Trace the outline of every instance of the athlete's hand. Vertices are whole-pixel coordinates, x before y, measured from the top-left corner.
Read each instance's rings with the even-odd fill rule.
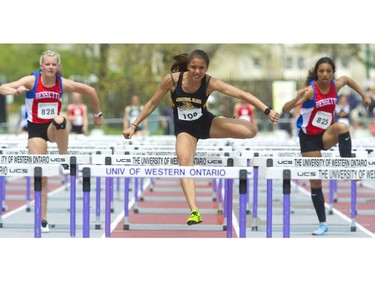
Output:
[[[280,116],[281,115],[277,112],[273,110],[271,110],[268,116],[269,116],[269,120],[275,125],[278,123]]]
[[[296,99],[299,100],[303,97],[308,90],[308,87],[304,87],[306,88],[299,89],[297,92],[297,94]]]
[[[368,96],[367,95],[363,98],[363,102],[367,109],[371,104],[372,102],[372,99]]]
[[[100,117],[95,117],[94,119],[94,123],[95,127],[99,127],[103,125],[104,119],[101,115]]]
[[[23,94],[27,92],[28,90],[29,92],[29,89],[22,85],[23,86],[18,87],[16,90],[15,94]]]
[[[123,135],[125,139],[129,139],[134,135],[135,129],[133,126],[131,126],[129,127],[123,131]]]

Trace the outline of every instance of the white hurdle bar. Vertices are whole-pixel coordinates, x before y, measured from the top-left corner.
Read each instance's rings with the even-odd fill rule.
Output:
[[[329,168],[323,167],[319,168],[315,167],[293,167],[289,168],[277,167],[266,167],[267,191],[267,238],[272,237],[272,179],[283,179],[283,192],[284,196],[283,209],[283,237],[286,238],[290,237],[290,195],[291,179],[304,179],[308,180],[312,179],[323,180],[328,180],[332,179],[341,180],[351,180],[352,194],[352,199],[351,214],[352,216],[351,231],[355,231],[355,224],[356,202],[355,195],[356,185],[355,180],[362,180],[366,179],[375,180],[375,172],[374,168],[347,168],[343,169],[338,167],[334,168],[330,167]],[[347,158],[348,160],[353,159],[354,158]],[[373,159],[371,163],[375,161]]]
[[[245,198],[243,197],[246,193],[246,181],[253,176],[253,168],[227,167],[181,166],[133,166],[99,165],[81,165],[79,171],[84,176],[84,182],[89,182],[90,177],[86,175],[94,175],[100,177],[150,178],[148,177],[169,178],[210,178],[214,179],[219,178],[227,179],[232,181],[227,187],[228,189],[226,202],[228,211],[227,220],[227,236],[228,238],[232,237],[232,211],[233,207],[232,202],[233,198],[233,179],[240,179],[240,187],[241,194],[240,199],[240,203],[244,208]],[[105,237],[110,237],[110,224],[111,220],[110,216],[109,203],[110,191],[106,185],[105,200],[106,204],[105,213]],[[246,231],[246,213],[243,214],[240,218],[240,224],[245,223],[244,227],[241,228],[240,232],[240,236],[244,237],[246,235],[242,232]]]
[[[76,235],[76,176],[78,165],[83,164],[91,164],[91,155],[55,155],[44,154],[40,155],[34,154],[2,154],[0,157],[0,164],[5,165],[12,165],[10,164],[18,165],[20,172],[23,168],[27,168],[30,165],[34,165],[47,166],[45,167],[56,165],[61,166],[61,170],[63,174],[70,174],[70,236],[73,237]],[[27,206],[30,206],[30,190],[29,181],[27,181],[26,192],[26,196]],[[24,173],[19,173],[18,176],[24,176]],[[5,191],[5,185],[4,187],[0,187],[0,189]],[[0,196],[0,200],[1,202],[4,195]],[[83,207],[86,209],[86,206]],[[47,174],[49,176],[51,175]]]
[[[41,200],[42,180],[42,176],[56,176],[60,174],[61,165],[38,165],[10,164],[5,165],[0,165],[0,177],[12,177],[10,176],[22,177],[26,176],[27,177],[34,176],[35,203],[34,222],[34,238],[41,238]],[[0,200],[0,224],[3,228],[2,211],[2,200]],[[0,192],[2,193],[4,189],[0,187]],[[0,198],[2,198],[4,194],[0,194]]]
[[[178,158],[175,156],[157,156],[129,155],[104,155],[101,154],[97,155],[93,155],[91,164],[106,165],[165,165],[170,166],[179,164]],[[219,167],[228,166],[246,166],[245,159],[237,157],[228,157],[224,156],[218,157],[206,157],[196,156],[194,160],[194,165],[205,166]],[[139,209],[138,208],[137,204],[138,202],[138,187],[136,184],[134,193],[135,197],[135,210]],[[222,203],[221,192],[217,192],[219,208],[219,212],[222,212]],[[213,190],[214,195],[216,194],[216,179],[214,179]],[[127,209],[125,206],[125,213],[127,214]],[[216,198],[214,196],[213,199],[215,202]],[[127,217],[126,215],[125,220],[126,224]],[[125,194],[125,198],[127,198],[127,194]],[[125,201],[125,205],[128,203]],[[221,186],[219,183],[219,188]]]
[[[178,165],[178,158],[175,156],[160,156],[118,155],[94,155],[92,158],[92,164],[105,165],[116,165],[120,164],[131,165]],[[194,160],[194,165],[205,166],[225,167],[234,166],[247,166],[245,163],[246,159],[235,157],[204,157],[196,156]],[[224,231],[227,218],[227,209],[222,206],[226,207],[225,201],[223,205],[222,190],[223,186],[222,181],[224,179],[219,179],[219,183],[217,185],[217,179],[213,179],[213,201],[218,201],[219,208],[218,209],[218,213],[224,213]],[[125,215],[124,222],[124,229],[129,229],[129,215],[128,204],[129,198],[128,194],[129,188],[128,189],[129,182],[125,178],[124,211]],[[136,178],[134,195],[135,197],[134,211],[138,214],[138,178]],[[106,185],[111,186],[111,178],[106,178]],[[229,182],[225,180],[224,187],[224,194],[227,190],[226,186]],[[142,182],[143,178],[141,178],[141,188],[142,186]],[[151,184],[153,184],[153,180],[151,177]],[[215,194],[219,198],[215,199]]]
[[[375,162],[375,159],[366,158],[368,152],[363,150],[357,151],[352,155],[357,158],[348,158],[344,161],[338,159],[345,159],[340,157],[339,153],[336,149],[331,151],[321,151],[323,157],[312,158],[302,157],[301,153],[297,151],[266,151],[262,152],[250,151],[246,151],[240,156],[248,158],[251,164],[248,164],[254,168],[253,189],[253,198],[252,221],[252,230],[258,230],[257,221],[258,191],[258,182],[259,168],[264,168],[271,165],[268,161],[272,162],[272,166],[283,167],[316,167],[317,164],[321,167],[328,166],[335,167],[339,166],[343,168],[350,167],[369,167],[373,165],[371,161]],[[333,196],[334,192],[333,188],[335,180],[330,180],[329,214],[332,214],[333,202]],[[348,159],[356,159],[355,161]],[[350,161],[348,166],[348,161]]]

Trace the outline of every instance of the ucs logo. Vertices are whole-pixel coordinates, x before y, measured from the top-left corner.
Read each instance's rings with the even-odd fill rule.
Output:
[[[299,176],[310,177],[316,177],[317,175],[317,173],[315,172],[304,171],[302,172],[297,172],[298,177]]]

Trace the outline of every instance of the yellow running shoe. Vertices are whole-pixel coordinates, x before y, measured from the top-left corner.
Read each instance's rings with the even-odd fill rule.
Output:
[[[191,214],[187,221],[187,225],[199,224],[200,223],[203,221],[199,211],[197,210],[192,210]]]

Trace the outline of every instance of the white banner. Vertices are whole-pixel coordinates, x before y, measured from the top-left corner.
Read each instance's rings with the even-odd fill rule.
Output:
[[[235,179],[240,179],[240,172],[246,174],[248,179],[253,178],[253,169],[248,167],[244,168],[236,167],[214,167],[180,166],[126,166],[104,165],[99,166],[97,165],[84,165],[79,167],[78,175],[82,175],[83,169],[88,168],[90,171],[91,176],[100,177],[126,177],[149,178],[212,178]]]

